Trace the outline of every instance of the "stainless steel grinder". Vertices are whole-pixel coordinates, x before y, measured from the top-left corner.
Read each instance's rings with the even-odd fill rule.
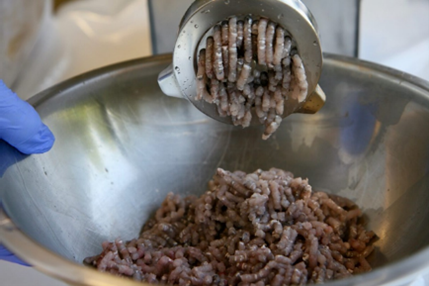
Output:
[[[264,17],[282,26],[292,37],[296,43],[296,47],[304,63],[309,88],[306,100],[293,108],[296,113],[315,113],[324,105],[325,95],[318,85],[322,67],[322,54],[316,21],[306,6],[299,0],[198,0],[193,2],[181,20],[174,50],[172,64],[160,74],[158,81],[163,92],[167,95],[175,97],[183,97],[187,99],[201,111],[212,118],[225,123],[232,123],[229,118],[221,117],[214,106],[201,101],[196,100],[197,87],[196,78],[197,56],[198,50],[203,46],[204,40],[213,26],[231,16],[243,17],[249,15],[255,18]]]

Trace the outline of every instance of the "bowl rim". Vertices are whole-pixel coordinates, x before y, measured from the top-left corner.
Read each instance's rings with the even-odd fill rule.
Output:
[[[73,285],[104,286],[122,285],[127,286],[150,285],[104,273],[65,258],[34,241],[15,225],[2,206],[0,206],[0,239],[3,244],[19,257],[23,258],[36,269],[52,277]],[[348,285],[402,285],[421,275],[429,274],[429,245],[417,253],[369,272],[346,279],[325,283],[332,286],[343,285],[346,281]],[[104,77],[112,72],[132,70],[149,64],[169,64],[173,58],[171,54],[152,56],[119,63],[100,68],[72,78],[41,92],[28,100],[35,108],[44,102],[86,81]],[[402,85],[407,85],[422,90],[429,101],[429,82],[417,77],[394,69],[359,59],[329,54],[324,54],[324,64],[344,66],[348,69],[352,69],[369,72],[375,75],[386,77]]]

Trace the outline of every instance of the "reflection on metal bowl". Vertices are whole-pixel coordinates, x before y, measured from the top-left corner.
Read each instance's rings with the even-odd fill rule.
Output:
[[[0,235],[3,243],[38,269],[67,282],[82,285],[137,285],[130,281],[97,272],[81,265],[83,258],[100,253],[102,241],[120,237],[125,240],[136,237],[142,225],[170,191],[185,194],[203,192],[217,167],[248,172],[275,167],[291,171],[297,176],[308,178],[315,189],[327,191],[352,199],[365,211],[369,229],[374,230],[380,238],[376,251],[370,260],[376,270],[347,280],[347,285],[380,285],[384,283],[398,283],[403,286],[417,275],[429,270],[429,227],[429,89],[429,83],[396,71],[352,59],[326,55],[321,85],[327,95],[327,105],[316,115],[293,115],[285,121],[275,135],[268,141],[260,140],[261,127],[237,128],[210,120],[185,100],[163,96],[157,84],[157,75],[171,60],[170,56],[153,57],[114,65],[77,77],[41,93],[32,100],[43,119],[56,135],[57,141],[52,151],[43,155],[25,157],[15,153],[12,165],[0,180],[0,190],[5,212],[0,211]],[[341,281],[330,284],[346,283]]]

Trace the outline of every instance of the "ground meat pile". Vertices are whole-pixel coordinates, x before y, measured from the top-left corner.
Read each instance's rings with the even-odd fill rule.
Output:
[[[289,100],[299,103],[304,101],[308,92],[308,84],[303,63],[293,44],[291,37],[287,35],[286,31],[275,23],[263,18],[253,22],[252,17],[246,17],[244,21],[238,21],[236,17],[231,17],[229,20],[213,27],[213,36],[207,37],[206,48],[199,51],[197,78],[197,100],[204,99],[207,103],[216,104],[219,115],[223,117],[230,116],[234,125],[248,127],[252,119],[252,110],[260,122],[265,125],[264,140],[269,138],[278,128],[281,122],[284,111],[285,101]]]
[[[266,171],[258,170],[250,175],[240,171],[232,173],[218,168],[217,173],[209,184],[209,190],[199,198],[192,196],[184,198],[170,193],[157,211],[155,216],[145,224],[139,238],[126,242],[120,240],[102,243],[103,250],[100,255],[87,258],[85,262],[101,271],[134,278],[136,280],[151,283],[182,285],[299,285],[309,283],[319,283],[329,280],[347,277],[353,274],[372,270],[366,259],[373,250],[372,242],[376,235],[371,231],[366,231],[360,221],[361,211],[354,203],[347,199],[320,192],[313,192],[307,180],[296,178],[290,173],[277,169]]]

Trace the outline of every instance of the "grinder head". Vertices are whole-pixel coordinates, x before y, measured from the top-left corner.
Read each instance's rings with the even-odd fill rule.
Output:
[[[306,99],[292,108],[288,107],[287,110],[294,110],[294,113],[314,113],[323,107],[326,98],[318,83],[322,68],[322,53],[315,19],[305,5],[300,0],[196,0],[187,11],[181,21],[173,55],[173,64],[159,75],[158,82],[163,92],[168,96],[181,97],[188,99],[198,109],[213,119],[226,123],[232,124],[231,118],[219,116],[215,105],[196,99],[197,91],[197,78],[196,80],[198,55],[199,50],[205,47],[206,39],[216,25],[232,16],[243,18],[250,15],[255,19],[266,18],[283,27],[292,38],[297,51],[302,59],[305,68],[308,85],[308,93]],[[289,100],[285,105],[290,104]],[[285,113],[284,117],[290,114]]]

